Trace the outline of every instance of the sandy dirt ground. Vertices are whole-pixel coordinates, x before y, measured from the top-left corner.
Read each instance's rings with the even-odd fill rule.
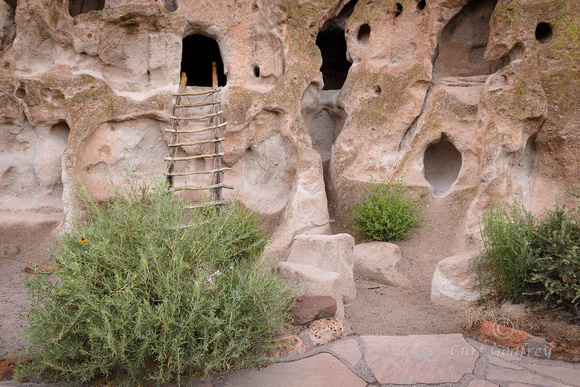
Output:
[[[346,309],[346,316],[354,334],[378,334],[382,335],[460,333],[462,324],[466,319],[466,311],[461,309],[452,309],[432,304],[430,299],[431,281],[437,262],[455,254],[478,249],[476,244],[469,245],[464,236],[461,210],[454,210],[458,213],[449,215],[451,208],[458,207],[449,205],[449,198],[430,200],[426,205],[423,226],[412,235],[408,240],[397,242],[401,249],[406,268],[406,273],[413,285],[412,289],[402,289],[361,280],[357,280],[357,300]],[[446,221],[446,219],[455,219],[453,223]]]

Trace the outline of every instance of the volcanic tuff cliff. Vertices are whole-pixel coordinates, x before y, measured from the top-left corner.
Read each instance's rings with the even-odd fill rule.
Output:
[[[535,213],[552,204],[556,193],[580,183],[580,71],[580,19],[571,0],[221,0],[211,1],[47,0],[0,0],[0,215],[3,220],[25,218],[32,223],[44,217],[70,217],[76,203],[73,184],[77,175],[97,198],[104,198],[101,174],[109,172],[115,181],[122,180],[124,159],[136,168],[137,176],[163,175],[171,110],[181,71],[188,73],[190,91],[207,87],[211,61],[218,62],[227,127],[224,162],[233,169],[226,174],[226,183],[236,185],[238,198],[248,205],[256,204],[275,227],[274,249],[285,249],[297,233],[331,233],[329,218],[337,230],[345,227],[348,207],[357,198],[359,185],[403,176],[416,192],[430,196],[450,207],[448,222],[460,225],[461,232],[451,244],[463,244],[476,230],[480,213],[492,200],[518,198]],[[184,148],[181,154],[198,154],[202,149]]]

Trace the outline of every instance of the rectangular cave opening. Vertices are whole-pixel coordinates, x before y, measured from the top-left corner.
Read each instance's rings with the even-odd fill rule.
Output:
[[[218,43],[213,39],[200,34],[194,34],[183,38],[183,45],[181,67],[180,73],[185,73],[187,77],[187,86],[191,86],[212,87],[212,62],[216,63],[218,78],[218,86],[225,86],[227,82],[227,78],[224,72],[224,65]]]

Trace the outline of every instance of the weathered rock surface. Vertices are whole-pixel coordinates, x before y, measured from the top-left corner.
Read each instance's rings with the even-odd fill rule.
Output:
[[[567,342],[562,340],[548,338],[546,341],[548,346],[551,350],[551,359],[565,361],[573,363],[580,363],[580,340],[576,340]]]
[[[335,235],[299,235],[295,237],[288,257],[287,262],[313,266],[319,269],[327,271],[333,271],[339,273],[341,278],[341,290],[343,302],[348,304],[356,299],[356,290],[353,275],[353,256],[354,238],[347,234],[339,234]]]
[[[477,276],[474,270],[472,259],[474,253],[470,252],[442,259],[437,265],[433,277],[431,287],[431,300],[435,303],[451,307],[458,306],[465,302],[470,302],[479,299],[481,295],[481,290],[478,284]]]
[[[525,341],[532,338],[532,335],[524,331],[516,329],[512,327],[507,327],[497,323],[489,321],[485,321],[482,325],[478,333],[477,340],[485,344],[496,345],[500,348],[512,348],[522,352],[526,352],[526,348]]]
[[[388,285],[409,288],[412,286],[410,280],[404,275],[404,267],[402,254],[399,247],[395,244],[384,242],[371,242],[360,244],[354,246],[354,274],[356,277]]]
[[[337,302],[335,298],[330,296],[300,296],[294,303],[290,311],[294,324],[303,325],[308,323],[316,319],[332,317],[336,314],[337,308]]]
[[[344,319],[344,305],[342,301],[342,297],[341,278],[339,273],[321,270],[313,266],[300,264],[289,262],[278,262],[278,269],[281,277],[295,284],[294,290],[297,294],[305,296],[329,296],[334,298],[337,303],[336,316]]]
[[[329,234],[329,207],[337,227],[347,227],[349,206],[360,199],[360,185],[404,176],[415,192],[437,199],[445,196],[453,210],[441,216],[463,231],[447,242],[457,251],[479,231],[477,225],[483,211],[492,200],[517,198],[537,215],[553,204],[556,193],[574,187],[580,179],[580,100],[576,96],[580,81],[575,5],[572,0],[429,0],[423,8],[412,2],[370,2],[338,0],[312,1],[269,0],[250,2],[243,0],[196,1],[110,0],[103,2],[8,0],[0,2],[0,219],[26,214],[32,222],[56,214],[71,222],[78,200],[72,186],[78,175],[96,198],[103,198],[101,174],[110,173],[115,182],[121,181],[124,160],[135,163],[138,179],[162,174],[173,104],[182,71],[189,74],[188,92],[206,90],[211,61],[219,63],[222,107],[228,124],[223,149],[227,183],[235,185],[239,201],[256,207],[271,223],[274,250],[285,251],[297,234]],[[179,146],[180,156],[201,156],[205,146]],[[212,163],[210,158],[199,158],[188,169],[198,171]],[[560,200],[574,206],[579,200],[566,196]]]
[[[306,352],[306,346],[298,336],[294,335],[287,335],[281,337],[277,340],[281,347],[269,351],[268,356],[273,359],[277,359],[289,357],[297,355]]]
[[[334,317],[330,318],[326,318],[314,321],[308,325],[308,333],[310,339],[314,345],[323,345],[335,340],[339,339],[343,335],[345,327],[343,321],[339,318]]]

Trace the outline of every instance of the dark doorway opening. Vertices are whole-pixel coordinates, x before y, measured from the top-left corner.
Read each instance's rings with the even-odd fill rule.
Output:
[[[323,75],[323,90],[340,90],[345,82],[351,63],[347,58],[347,45],[345,35],[345,27],[351,15],[358,0],[353,0],[346,4],[336,17],[327,21],[323,26],[317,35],[316,44],[320,49],[323,62],[320,70]]]
[[[69,0],[69,13],[71,17],[73,17],[95,10],[103,10],[105,5],[105,0]]]
[[[181,68],[181,72],[185,72],[187,76],[187,86],[193,86],[212,87],[212,62],[216,62],[218,77],[218,86],[226,86],[227,78],[224,72],[224,67],[218,43],[213,39],[202,35],[196,34],[185,37],[183,40],[183,46]]]
[[[319,32],[316,42],[321,51],[323,63],[320,69],[323,75],[323,79],[324,83],[323,90],[336,90],[341,89],[346,79],[351,64],[346,57],[347,47],[344,30],[339,28],[331,28]]]

